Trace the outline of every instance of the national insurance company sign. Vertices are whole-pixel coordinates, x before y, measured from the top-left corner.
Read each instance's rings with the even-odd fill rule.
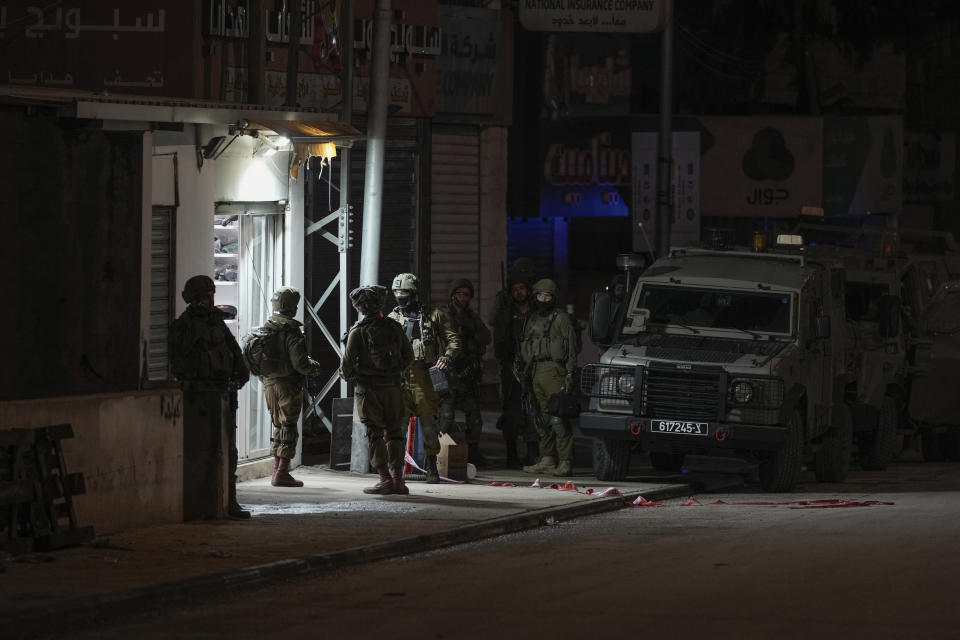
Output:
[[[561,32],[608,32],[641,33],[657,31],[664,26],[672,8],[672,0],[519,0],[519,15],[521,23],[527,30]]]

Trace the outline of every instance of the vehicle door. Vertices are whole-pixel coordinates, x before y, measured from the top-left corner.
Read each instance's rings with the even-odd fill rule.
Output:
[[[911,418],[918,421],[937,424],[960,424],[960,412],[957,408],[956,397],[956,382],[960,375],[960,280],[943,283],[930,299],[922,316],[918,320],[919,334],[914,342],[914,352],[911,370],[911,389],[908,408]]]

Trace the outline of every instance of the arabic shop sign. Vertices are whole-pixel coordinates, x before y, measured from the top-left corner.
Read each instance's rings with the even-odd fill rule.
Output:
[[[132,0],[122,3],[67,1],[23,6],[0,6],[0,41],[4,54],[0,59],[0,83],[98,91],[147,93],[157,95],[190,96],[196,64],[192,50],[177,42],[179,33],[195,21],[192,9],[172,3],[158,3],[147,0]]]
[[[645,33],[656,31],[663,27],[672,9],[672,0],[519,0],[519,15],[521,23],[525,28],[534,31],[549,31]]]
[[[542,133],[548,141],[542,153],[542,178],[540,200],[540,216],[601,216],[606,217],[627,215],[631,182],[630,149],[621,143],[630,137],[624,133],[625,125],[619,124],[614,128],[598,129],[585,121],[579,126],[550,126]]]
[[[503,121],[510,117],[512,71],[506,59],[501,11],[457,6],[441,6],[439,10],[441,37],[440,55],[437,60],[437,111],[452,114],[494,116]]]

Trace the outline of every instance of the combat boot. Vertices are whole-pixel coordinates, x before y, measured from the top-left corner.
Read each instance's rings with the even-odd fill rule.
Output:
[[[283,487],[302,487],[304,483],[292,477],[289,472],[290,459],[279,457],[278,459],[277,468],[274,473],[271,482],[272,486]]]
[[[506,458],[505,469],[520,469],[522,466],[518,456],[516,441],[505,441],[507,457]],[[530,464],[534,464],[532,460]]]
[[[572,465],[570,460],[561,460],[557,466],[553,474],[557,476],[564,476],[564,477],[572,475]]]
[[[425,459],[426,475],[426,483],[431,484],[436,484],[441,482],[437,466],[437,455],[427,455]]]
[[[539,453],[539,443],[536,441],[531,441],[526,443],[526,453],[522,463],[526,466],[531,466],[536,464]]]
[[[364,488],[363,491],[366,494],[391,495],[394,493],[394,481],[387,467],[385,466],[378,469],[379,477],[379,482],[372,487]]]
[[[540,459],[540,461],[534,465],[523,467],[523,471],[527,473],[532,473],[553,474],[556,470],[556,466],[554,458],[550,456],[545,456]]]
[[[392,476],[394,489],[394,493],[400,495],[407,495],[410,493],[408,488],[405,484],[403,477],[403,466],[392,469]]]
[[[250,512],[242,508],[237,499],[236,488],[236,482],[235,478],[230,483],[227,510],[228,517],[232,519],[248,519],[252,516]]]

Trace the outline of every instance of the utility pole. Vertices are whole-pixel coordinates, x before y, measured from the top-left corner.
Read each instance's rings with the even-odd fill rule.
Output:
[[[349,328],[349,312],[351,305],[348,296],[350,284],[349,270],[350,240],[350,168],[351,148],[344,146],[339,149],[340,175],[340,230],[343,248],[339,253],[339,271],[340,275],[339,300],[339,315],[340,335],[345,336]],[[341,85],[341,121],[346,124],[351,124],[353,105],[354,53],[353,48],[354,34],[353,3],[348,1],[341,5],[340,57],[342,66]],[[347,381],[340,380],[340,397],[348,397]]]
[[[371,66],[370,95],[368,110],[362,243],[360,285],[377,285],[379,277],[379,261],[383,192],[383,183],[386,127],[389,87],[391,0],[376,0],[374,11],[373,40]]]
[[[673,166],[672,155],[672,69],[673,33],[673,13],[671,10],[661,34],[661,66],[659,114],[660,118],[657,151],[658,160],[657,179],[657,192],[655,258],[665,257],[670,249],[672,219],[671,200],[671,175]]]

